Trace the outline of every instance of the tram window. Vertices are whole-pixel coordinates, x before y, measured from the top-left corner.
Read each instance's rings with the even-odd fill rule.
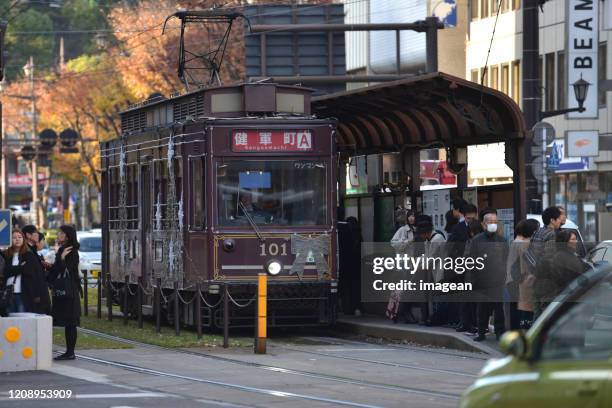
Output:
[[[248,226],[249,222],[245,212],[250,215],[253,221],[259,225],[284,225],[307,226],[327,224],[326,199],[327,162],[315,160],[294,161],[282,160],[254,160],[252,161],[234,161],[217,163],[217,202],[219,226]]]
[[[154,243],[154,260],[157,262],[162,262],[163,260],[163,241],[159,240],[155,240]]]
[[[200,230],[204,228],[205,223],[204,180],[204,168],[203,164],[204,162],[202,157],[198,157],[190,160],[191,176],[191,196],[192,208],[190,226],[192,230]]]

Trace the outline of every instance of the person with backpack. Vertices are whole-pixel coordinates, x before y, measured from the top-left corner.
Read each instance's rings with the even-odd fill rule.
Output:
[[[556,206],[552,206],[545,209],[542,214],[542,219],[544,226],[538,229],[531,238],[529,247],[522,256],[529,273],[534,275],[537,282],[538,277],[537,270],[542,270],[545,266],[537,264],[554,255],[555,249],[555,242],[556,234],[562,225],[563,221],[561,210]],[[546,306],[537,298],[535,298],[534,311],[534,319],[537,319]]]

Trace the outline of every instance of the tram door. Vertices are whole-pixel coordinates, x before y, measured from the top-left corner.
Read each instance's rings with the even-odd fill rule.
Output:
[[[152,220],[152,204],[151,181],[151,168],[150,164],[142,164],[140,171],[140,191],[141,215],[140,213],[141,227],[140,229],[141,235],[140,239],[141,245],[140,251],[141,255],[141,276],[143,280],[143,283],[148,281],[150,272],[152,267],[150,252]]]

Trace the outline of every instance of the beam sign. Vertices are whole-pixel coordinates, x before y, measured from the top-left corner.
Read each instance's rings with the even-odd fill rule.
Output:
[[[0,209],[0,247],[5,248],[11,246],[12,235],[11,230],[12,232],[12,214],[11,210],[7,209]]]
[[[590,83],[586,99],[584,103],[585,112],[573,112],[568,114],[568,118],[598,118],[598,112],[598,22],[598,0],[568,0],[567,45],[568,54],[567,63],[568,81],[566,85],[567,104],[568,108],[577,108],[578,104],[574,92],[572,84],[581,78]]]

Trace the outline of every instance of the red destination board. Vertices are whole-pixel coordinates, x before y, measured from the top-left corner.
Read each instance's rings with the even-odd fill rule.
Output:
[[[282,130],[234,130],[232,134],[232,151],[239,152],[273,152],[296,151],[309,151],[313,150],[312,139],[312,135],[310,131],[306,130],[292,130],[288,131]]]

